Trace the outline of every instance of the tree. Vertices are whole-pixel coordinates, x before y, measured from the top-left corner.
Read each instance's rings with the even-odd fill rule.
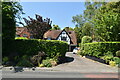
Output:
[[[77,43],[80,43],[82,38],[82,28],[80,27],[75,27],[74,30],[76,34],[77,39]]]
[[[97,12],[94,17],[93,22],[96,34],[96,36],[98,36],[101,40],[106,41],[120,41],[120,33],[119,35],[120,31],[120,1],[118,2],[110,2],[103,6],[99,9],[98,8]]]
[[[77,42],[80,43],[83,36],[91,36],[91,38],[94,33],[93,30],[93,25],[88,22],[87,22],[85,23],[84,23],[82,27],[75,27],[74,30],[76,33],[77,38]]]
[[[82,38],[84,36],[92,36],[93,34],[93,25],[91,23],[87,22],[83,24],[85,25],[82,26],[82,36],[81,34]]]
[[[87,20],[87,21],[91,21],[93,17],[95,15],[97,9],[99,9],[102,5],[105,5],[107,2],[104,2],[102,1],[102,2],[99,2],[99,1],[97,2],[97,0],[96,1],[92,0],[91,3],[90,0],[86,0],[85,4],[86,10],[84,10],[84,18],[85,18],[85,20]],[[105,0],[104,0],[105,1]]]
[[[69,31],[74,31],[74,28],[70,27],[68,27],[69,29]],[[67,27],[63,28],[67,31]]]
[[[20,16],[19,15],[23,13],[22,10],[22,6],[17,2],[2,2],[2,39],[5,40],[14,40],[15,36],[16,28],[16,18],[20,18]]]
[[[72,21],[75,25],[77,27],[82,27],[85,21],[83,15],[77,15],[72,17]]]
[[[84,15],[77,15],[72,17],[73,20],[72,21],[75,25],[74,31],[75,31],[77,39],[77,43],[80,43],[81,41],[82,35],[81,37],[82,33],[82,27],[85,22],[85,20],[83,16]]]
[[[60,30],[60,27],[57,25],[53,25],[52,31],[53,30]]]
[[[99,9],[101,6],[106,4],[106,2],[94,2],[94,0],[91,2],[89,1],[91,0],[87,0],[87,2],[85,2],[85,4],[86,10],[84,10],[84,14],[82,16],[82,14],[71,17],[74,19],[72,21],[75,25],[75,29],[74,29],[77,35],[78,44],[79,43],[82,41],[80,39],[84,36],[93,36],[94,34],[94,26],[92,22],[91,21],[95,14],[97,9]]]
[[[43,19],[42,17],[36,14],[36,19],[34,19],[28,16],[29,20],[25,18],[23,18],[26,24],[27,24],[27,28],[28,30],[34,38],[39,39],[43,39],[43,36],[45,32],[52,28],[51,25],[52,21],[50,21],[50,18]]]
[[[1,55],[6,56],[10,55],[11,51],[12,53],[13,47],[12,49],[13,45],[12,46],[13,43],[15,38],[16,26],[16,18],[20,18],[20,16],[19,15],[23,13],[22,6],[17,2],[2,2],[2,52],[3,54]]]

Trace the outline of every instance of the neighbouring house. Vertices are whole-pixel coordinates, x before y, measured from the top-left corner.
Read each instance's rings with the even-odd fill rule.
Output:
[[[29,30],[25,27],[16,27],[16,37],[21,37],[32,38],[32,37],[28,31]]]
[[[73,49],[77,46],[77,42],[76,35],[74,31],[70,31],[68,26],[65,31],[65,29],[61,30],[49,30],[44,34],[43,38],[46,40],[55,40],[66,41],[69,45],[69,51],[73,51]],[[20,37],[33,38],[28,31],[29,30],[25,27],[16,27],[16,37]]]
[[[66,41],[69,45],[69,51],[71,51],[77,46],[77,42],[76,35],[74,31],[70,31],[68,26],[65,31],[65,29],[61,30],[49,30],[45,33],[43,37],[45,38],[43,39],[50,40],[55,40]]]

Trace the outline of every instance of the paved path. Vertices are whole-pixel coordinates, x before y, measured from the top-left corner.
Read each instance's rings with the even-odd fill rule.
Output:
[[[74,59],[72,62],[61,64],[57,66],[53,67],[53,70],[62,71],[76,72],[91,73],[117,73],[118,72],[118,68],[116,67],[112,67],[108,65],[97,62],[86,58],[81,57],[75,54],[72,54],[72,52],[67,52],[66,56],[71,57],[75,58]]]

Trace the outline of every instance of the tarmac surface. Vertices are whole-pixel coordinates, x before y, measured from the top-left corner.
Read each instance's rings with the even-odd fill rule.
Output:
[[[72,53],[73,52],[68,52],[67,51],[66,56],[70,58],[67,58],[71,60],[71,61],[70,63],[68,60],[68,63],[61,64],[57,66],[53,67],[53,70],[63,71],[67,71],[70,72],[68,71],[73,72],[83,72],[87,73],[85,72],[90,73],[97,73],[95,72],[101,73],[99,72],[106,73],[110,73],[108,72],[113,73],[117,73],[118,72],[118,68],[116,67],[112,67],[108,65],[95,61],[92,60],[87,58],[81,57],[77,55]],[[72,62],[71,58],[72,59],[74,60]]]
[[[90,59],[84,58],[86,57],[81,57],[77,55],[72,53],[73,52],[67,52],[66,55],[68,61],[66,62],[68,63],[64,63],[50,68],[38,68],[40,67],[34,68],[17,68],[17,70],[13,70],[15,69],[12,67],[3,67],[2,70],[2,77],[5,78],[119,78],[118,72],[118,68],[116,67],[112,67],[108,65],[94,61]]]

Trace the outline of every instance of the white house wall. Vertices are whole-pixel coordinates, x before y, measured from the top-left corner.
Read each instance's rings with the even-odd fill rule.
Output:
[[[66,41],[69,45],[70,43],[70,38],[66,32],[67,31],[63,31],[59,36],[57,39],[58,40],[64,41],[62,39],[62,37],[66,37]]]

